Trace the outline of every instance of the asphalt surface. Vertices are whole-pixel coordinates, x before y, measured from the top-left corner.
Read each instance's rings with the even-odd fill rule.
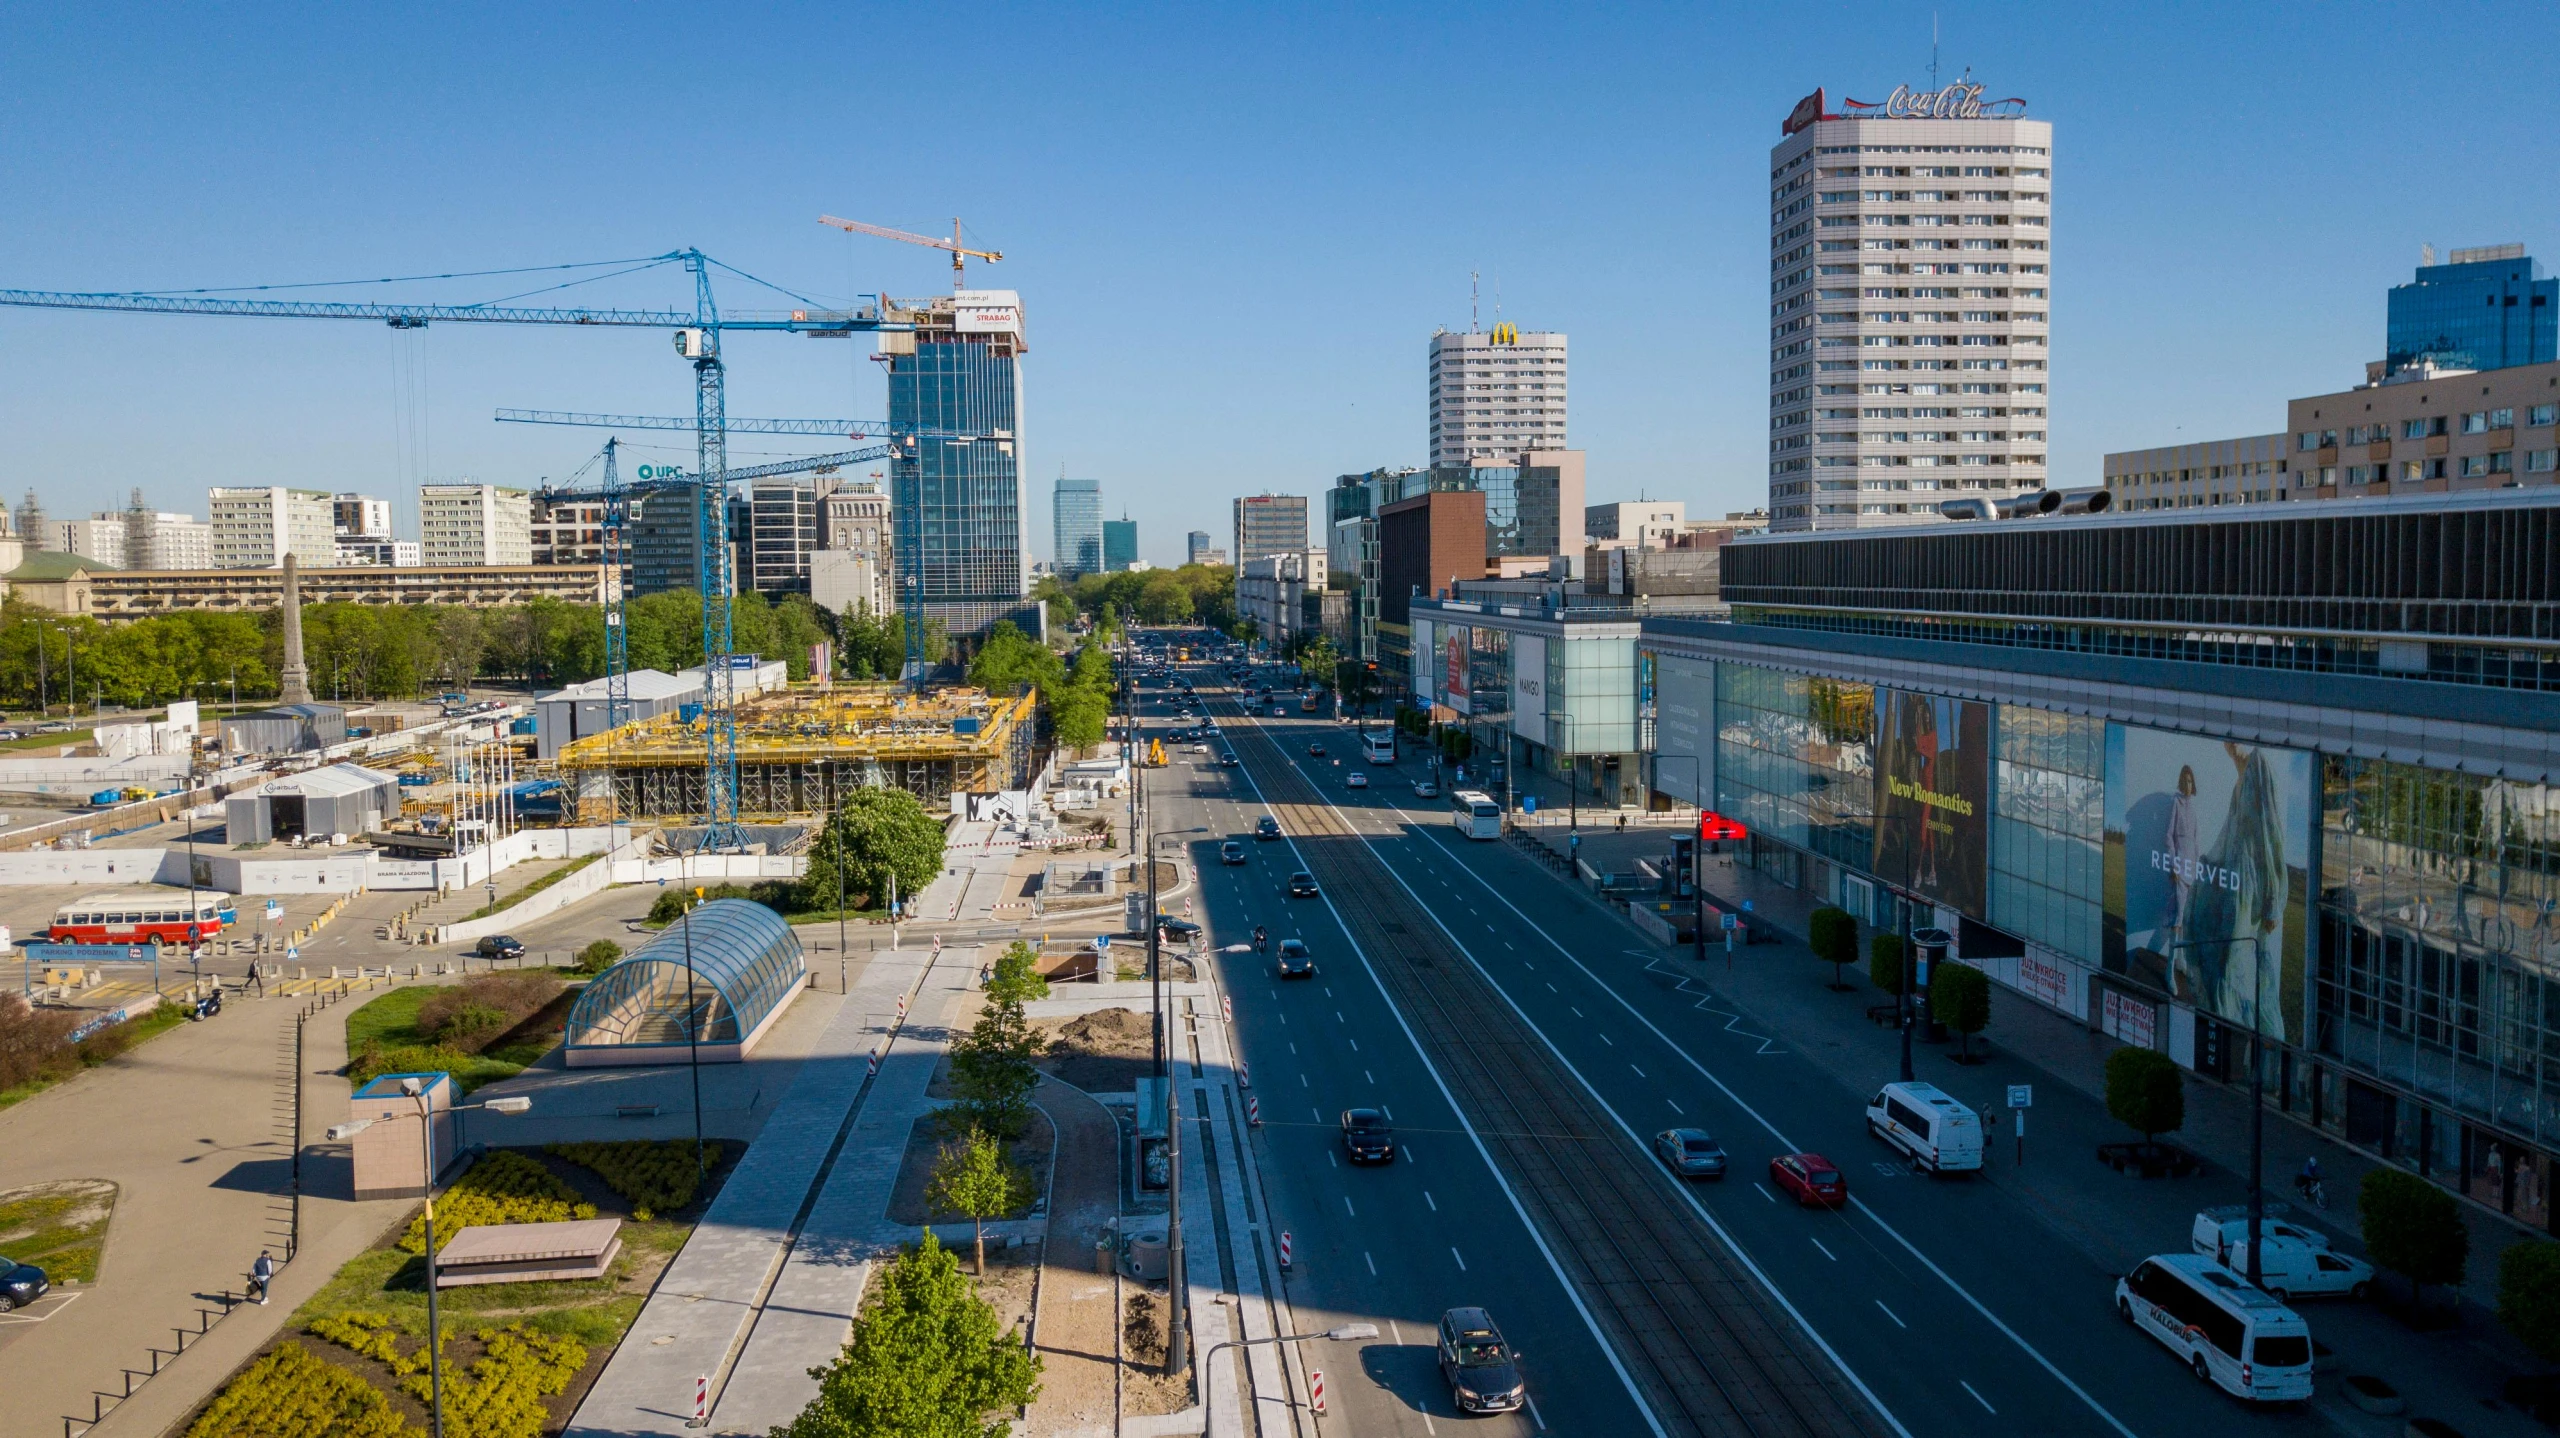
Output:
[[[1704,1244],[1750,1273],[1844,1381],[1868,1394],[1885,1432],[2137,1435],[2309,1428],[2321,1421],[2301,1410],[2255,1411],[2196,1381],[2160,1346],[2121,1324],[2110,1307],[2114,1275],[1994,1185],[1914,1176],[1864,1131],[1863,1095],[1713,993],[1716,966],[1668,954],[1501,842],[1469,842],[1451,826],[1445,801],[1415,798],[1418,757],[1386,769],[1363,765],[1352,730],[1311,717],[1245,719],[1205,669],[1191,671],[1243,769],[1187,752],[1149,776],[1160,838],[1191,846],[1214,948],[1248,941],[1254,924],[1308,942],[1322,966],[1317,980],[1280,984],[1251,952],[1222,955],[1243,1050],[1263,1104],[1263,1176],[1298,1256],[1290,1287],[1302,1329],[1371,1320],[1394,1340],[1362,1349],[1358,1376],[1328,1371],[1331,1404],[1360,1432],[1432,1432],[1457,1415],[1433,1363],[1429,1327],[1447,1306],[1485,1304],[1524,1355],[1532,1409],[1483,1422],[1482,1431],[1626,1433],[1702,1431],[1670,1406],[1567,1252],[1571,1235],[1540,1231],[1518,1198],[1528,1175],[1504,1168],[1480,1127],[1494,1105],[1444,1085],[1333,900],[1287,900],[1282,886],[1309,849],[1371,866],[1428,917],[1441,951],[1470,966],[1637,1151],[1663,1126],[1707,1127],[1734,1156],[1728,1179],[1682,1182],[1665,1173],[1643,1199],[1694,1224]],[[1837,1213],[1786,1202],[1766,1177],[1770,1156],[1803,1150],[1829,1155],[1849,1177],[1853,1203]],[[1335,1115],[1355,1103],[1392,1110],[1404,1150],[1397,1164],[1354,1171],[1341,1162]],[[1298,830],[1287,842],[1248,843],[1245,865],[1221,865],[1216,848],[1268,812]],[[1146,688],[1143,721],[1152,731],[1171,723],[1161,689]],[[1310,1366],[1350,1368],[1328,1345],[1309,1345]],[[1318,807],[1291,817],[1300,779],[1312,786]]]

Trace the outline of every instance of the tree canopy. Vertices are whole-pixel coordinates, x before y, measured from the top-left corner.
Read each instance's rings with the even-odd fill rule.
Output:
[[[1037,1393],[1041,1361],[998,1325],[993,1308],[972,1291],[951,1253],[928,1230],[919,1245],[886,1266],[875,1281],[878,1295],[855,1321],[852,1339],[836,1362],[819,1371],[820,1392],[792,1422],[775,1430],[776,1438],[1000,1438],[1010,1427],[998,1414],[1026,1405]]]

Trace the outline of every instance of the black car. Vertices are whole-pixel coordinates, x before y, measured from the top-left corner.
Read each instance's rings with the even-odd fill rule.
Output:
[[[1312,742],[1308,745],[1307,752],[1310,757],[1326,757],[1327,752],[1323,743],[1319,740]]]
[[[1310,872],[1298,871],[1291,874],[1287,882],[1287,895],[1292,898],[1310,898],[1319,896],[1318,884]]]
[[[1395,1151],[1391,1125],[1384,1112],[1374,1109],[1356,1108],[1343,1111],[1340,1118],[1340,1133],[1348,1156],[1354,1164],[1394,1161]]]
[[[1508,1347],[1486,1310],[1474,1306],[1448,1310],[1440,1319],[1437,1346],[1441,1373],[1462,1413],[1513,1411],[1525,1403],[1525,1385],[1518,1364],[1519,1355]]]
[[[524,947],[515,937],[504,935],[489,935],[480,939],[472,952],[478,957],[513,960],[522,958],[526,952]]]
[[[1254,837],[1258,840],[1275,840],[1282,837],[1282,833],[1274,817],[1265,815],[1258,820],[1254,832]]]
[[[1221,863],[1229,865],[1240,865],[1247,862],[1246,849],[1241,842],[1229,840],[1222,843],[1220,851]]]
[[[1303,941],[1292,938],[1281,941],[1276,958],[1276,973],[1279,978],[1313,978],[1317,971],[1310,951]]]
[[[1227,768],[1240,767],[1240,758],[1230,750],[1221,754],[1219,761],[1219,766]]]
[[[1157,922],[1158,933],[1166,940],[1176,942],[1188,942],[1202,934],[1202,927],[1194,922],[1167,915],[1159,915]]]
[[[18,1263],[0,1255],[0,1314],[29,1305],[44,1296],[50,1289],[49,1279],[43,1270],[33,1265]]]

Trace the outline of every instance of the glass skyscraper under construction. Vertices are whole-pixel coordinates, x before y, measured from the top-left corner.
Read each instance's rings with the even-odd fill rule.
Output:
[[[1019,296],[1014,291],[963,291],[925,301],[889,301],[890,317],[914,323],[914,331],[881,334],[889,369],[889,422],[893,435],[912,444],[892,465],[890,482],[899,608],[919,597],[929,619],[940,621],[953,639],[968,639],[1009,618],[1036,628],[1038,607],[1026,605],[1019,462],[1020,356],[1024,350]]]

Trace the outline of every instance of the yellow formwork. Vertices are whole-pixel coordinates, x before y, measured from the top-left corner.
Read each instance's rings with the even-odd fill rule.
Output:
[[[891,683],[788,689],[742,701],[735,722],[740,763],[781,764],[937,759],[993,761],[1006,754],[1020,728],[1032,722],[1037,697],[1031,693],[999,698],[979,689],[951,688],[913,695]],[[704,720],[673,712],[574,741],[560,752],[559,763],[564,772],[701,765],[708,740]],[[959,722],[974,720],[974,733],[958,732]]]

